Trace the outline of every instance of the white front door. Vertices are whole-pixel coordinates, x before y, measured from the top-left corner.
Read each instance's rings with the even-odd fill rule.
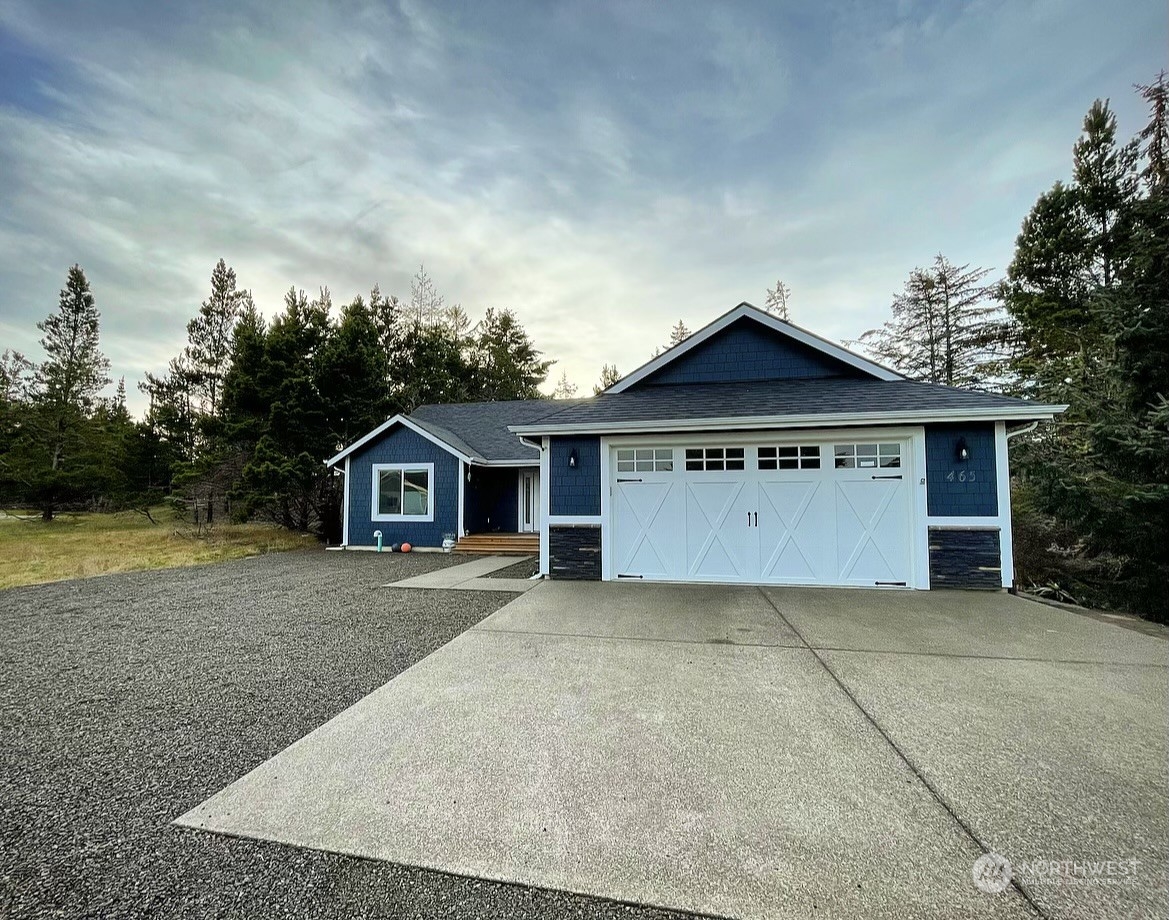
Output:
[[[809,585],[905,586],[911,582],[913,549],[911,494],[907,481],[911,441],[870,432],[829,439],[812,434],[779,436],[768,441],[728,440],[720,445],[612,447],[612,568],[616,578]]]
[[[521,470],[519,474],[519,531],[523,533],[533,533],[539,531],[539,470]]]

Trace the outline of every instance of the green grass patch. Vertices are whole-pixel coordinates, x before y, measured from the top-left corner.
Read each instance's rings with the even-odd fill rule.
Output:
[[[130,511],[113,514],[63,514],[47,525],[33,512],[0,513],[0,589],[104,574],[202,564],[319,545],[313,537],[262,524],[225,524],[199,529],[177,520],[169,509],[155,508],[150,510],[156,524],[140,513]]]

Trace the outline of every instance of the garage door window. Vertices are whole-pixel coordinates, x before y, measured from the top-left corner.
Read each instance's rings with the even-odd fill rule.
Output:
[[[658,448],[639,448],[635,449],[617,449],[617,472],[632,472],[673,471],[673,450]]]
[[[858,443],[834,445],[835,469],[896,468],[901,467],[901,444],[896,443]]]
[[[740,447],[709,447],[707,448],[687,448],[685,454],[686,471],[740,471],[745,469],[745,449]]]
[[[758,447],[757,452],[759,470],[783,470],[820,469],[820,447],[816,445],[789,445],[784,446]]]

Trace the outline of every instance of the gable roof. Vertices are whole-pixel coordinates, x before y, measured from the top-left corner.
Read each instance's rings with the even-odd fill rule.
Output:
[[[681,342],[638,368],[605,390],[603,394],[619,394],[657,373],[670,364],[721,333],[732,325],[742,320],[754,322],[778,335],[783,336],[875,379],[888,381],[905,379],[902,375],[796,325],[773,316],[747,302],[743,302]]]
[[[1032,420],[1049,418],[1067,408],[996,395],[900,378],[895,380],[830,377],[802,379],[699,384],[675,384],[640,388],[621,393],[608,392],[525,424],[510,427],[518,435],[673,431],[909,423],[985,420]]]
[[[564,401],[535,399],[507,401],[423,405],[408,415],[395,415],[326,461],[325,466],[332,466],[357,451],[396,425],[407,427],[467,463],[481,465],[537,465],[540,453],[508,430],[511,425],[533,423],[543,417],[582,400]]]

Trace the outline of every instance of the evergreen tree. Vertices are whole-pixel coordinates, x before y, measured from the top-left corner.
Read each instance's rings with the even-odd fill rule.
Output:
[[[578,387],[568,379],[566,371],[563,371],[554,390],[552,396],[553,399],[571,399],[575,397]]]
[[[411,280],[411,294],[408,310],[409,319],[414,323],[426,326],[436,325],[443,320],[445,298],[439,294],[432,278],[427,274],[424,265],[420,265],[418,270]]]
[[[1076,535],[1077,544],[1064,555],[1079,567],[1071,588],[1077,596],[1164,617],[1163,588],[1169,570],[1169,402],[1169,332],[1165,310],[1169,299],[1169,222],[1157,144],[1165,135],[1163,93],[1151,87],[1146,97],[1151,109],[1150,123],[1141,136],[1149,140],[1142,172],[1138,147],[1117,141],[1115,120],[1104,103],[1096,102],[1088,113],[1073,152],[1073,182],[1043,195],[1024,224],[1002,296],[1018,324],[1022,346],[1015,368],[1033,394],[1046,401],[1069,403],[1069,410],[1040,435],[1020,445],[1017,469],[1024,485],[1024,505],[1031,504]],[[1091,576],[1092,565],[1101,566],[1108,576]]]
[[[250,292],[237,289],[237,274],[221,258],[214,268],[211,277],[211,295],[201,303],[199,314],[187,324],[188,344],[184,351],[184,370],[189,382],[195,409],[203,419],[216,419],[219,413],[222,385],[230,362],[233,330],[243,311],[252,304]]]
[[[540,398],[539,385],[545,381],[552,362],[543,359],[512,311],[488,309],[483,320],[479,325],[473,345],[471,361],[475,398],[486,400],[511,400]]]
[[[790,288],[781,280],[777,280],[775,287],[767,289],[765,297],[764,311],[784,321],[790,321],[789,301],[791,292]]]
[[[45,334],[40,343],[46,352],[46,360],[40,367],[41,398],[46,404],[60,411],[87,412],[92,409],[98,393],[111,382],[108,376],[109,363],[99,348],[100,315],[83,270],[76,263],[68,272],[66,287],[61,290],[57,312],[37,324],[37,328]]]
[[[362,298],[358,296],[342,309],[340,321],[323,346],[321,355],[320,390],[329,414],[332,446],[339,448],[382,422],[395,411],[386,383],[389,373],[387,357],[379,342],[378,330],[372,314]]]
[[[939,254],[930,268],[915,268],[892,304],[893,318],[878,328],[864,332],[859,341],[874,357],[911,378],[954,386],[985,387],[995,384],[1002,371],[1002,356],[997,346],[1001,339],[1003,326],[1001,312],[984,280],[989,273],[986,269],[954,265]]]
[[[469,364],[464,346],[454,338],[444,326],[429,326],[415,323],[402,334],[390,371],[391,381],[391,397],[398,410],[407,413],[424,404],[458,402],[487,397],[479,387],[476,370]]]
[[[599,382],[593,388],[593,396],[598,395],[619,381],[621,377],[615,365],[604,364],[600,376]]]
[[[51,521],[59,509],[94,502],[108,488],[116,471],[111,467],[107,441],[94,417],[100,406],[98,394],[110,382],[107,375],[109,364],[99,348],[100,315],[83,270],[74,264],[60,293],[57,311],[38,324],[46,357],[38,369],[30,398],[17,419],[15,436],[4,456],[5,491],[19,495],[41,511],[43,521]]]

